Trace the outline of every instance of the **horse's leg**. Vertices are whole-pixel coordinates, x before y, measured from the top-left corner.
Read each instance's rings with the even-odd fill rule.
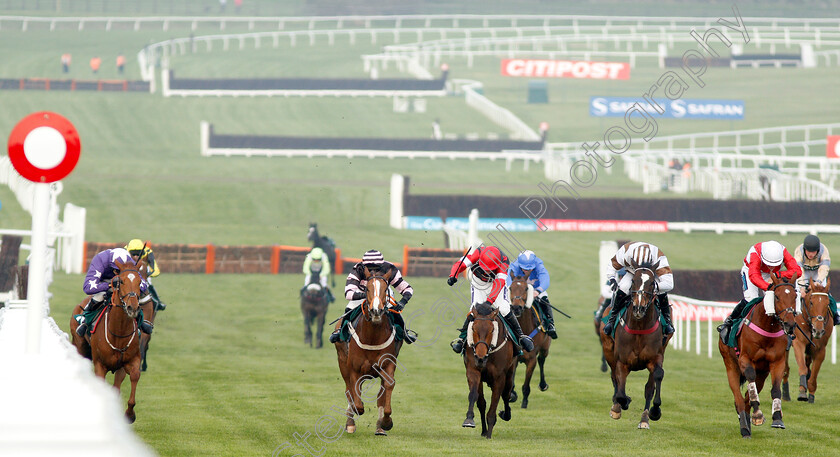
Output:
[[[479,381],[478,388],[478,394],[477,403],[480,417],[482,425],[482,431],[481,436],[486,436],[487,432],[487,423],[485,415],[486,411],[486,401],[483,392],[483,383]]]
[[[545,380],[544,369],[544,364],[547,357],[549,350],[548,346],[545,349],[541,350],[539,355],[537,357],[537,361],[539,365],[540,373],[540,380],[539,387],[541,391],[546,391],[549,386]]]
[[[799,339],[794,340],[793,345],[794,352],[798,368],[799,380],[798,396],[797,401],[807,401],[808,384],[807,380],[808,370],[808,364],[806,360],[805,349],[805,342],[798,338]]]
[[[784,358],[785,358],[785,368],[783,377],[782,388],[782,401],[790,401],[791,399],[789,393],[789,375],[790,371],[789,362],[789,346],[786,350]]]
[[[626,364],[620,361],[616,361],[616,382],[617,380],[616,393],[614,398],[614,402],[619,404],[622,410],[627,410],[631,401],[630,397],[626,395],[625,389],[626,385],[626,380],[629,374],[629,369]]]
[[[509,401],[511,402],[515,402],[518,400],[518,396],[516,391],[515,390],[515,385],[514,385],[510,392]],[[518,369],[518,365],[520,364],[517,357],[517,361],[514,367],[514,380],[515,378],[515,374]]]
[[[492,433],[496,420],[496,412],[499,400],[502,394],[504,383],[507,381],[501,376],[496,376],[496,377],[491,388],[491,401],[486,413],[487,429],[485,436],[488,440],[492,438]]]
[[[723,341],[719,341],[719,350],[722,356],[726,369],[728,382],[731,390],[734,396],[734,405],[739,418],[740,430],[742,437],[747,438],[751,438],[751,426],[749,418],[746,411],[746,405],[741,390],[741,373],[737,359],[734,356],[734,351],[726,345]]]
[[[782,417],[781,383],[784,371],[784,364],[782,360],[778,360],[770,365],[771,387],[772,409],[772,422],[771,427],[784,429],[785,428]]]
[[[113,385],[116,389],[119,392],[121,388],[121,385],[123,381],[127,374],[125,369],[124,367],[114,372],[114,380]]]
[[[395,383],[394,379],[395,365],[390,363],[384,368],[384,372],[387,373],[387,380],[385,375],[380,376],[383,391],[379,396],[377,400],[379,416],[377,423],[376,435],[386,435],[386,431],[391,430],[393,426],[393,422],[391,416],[392,412],[391,405],[391,397]]]
[[[326,308],[317,314],[317,321],[316,348],[323,348],[323,331],[325,323]]]
[[[748,383],[748,390],[745,396],[745,401],[749,401],[752,411],[751,417],[752,425],[761,426],[765,422],[765,418],[760,408],[759,394],[763,388],[768,372],[764,371],[757,371],[751,364],[745,369],[744,373]]]
[[[150,341],[151,336],[141,332],[140,348],[141,354],[141,371],[147,371],[147,354],[148,348]]]
[[[312,347],[312,340],[311,321],[312,321],[311,317],[311,313],[305,308],[303,312],[304,322],[304,344]]]
[[[482,406],[484,402],[483,396],[479,401],[479,391],[481,387],[480,373],[477,369],[467,368],[467,379],[469,391],[468,398],[468,409],[465,420],[461,426],[464,427],[475,428],[474,413],[474,406],[477,400],[478,400]],[[484,424],[482,418],[482,427],[484,431]]]
[[[650,417],[650,405],[654,395],[655,386],[654,373],[655,368],[652,362],[648,362],[649,378],[645,385],[645,404],[638,427],[640,429],[649,429],[650,427],[649,423]]]
[[[533,373],[537,363],[536,356],[535,358],[533,355],[528,358],[526,366],[525,378],[522,387],[522,399],[521,408],[528,408],[528,401],[531,389],[530,388],[530,384]]]
[[[506,421],[510,420],[512,415],[510,405],[510,393],[513,389],[514,385],[514,368],[511,368],[507,373],[505,377],[505,381],[504,388],[501,395],[504,405],[504,410],[499,412],[499,417]],[[518,364],[518,361],[513,363]]]
[[[661,411],[661,387],[664,376],[664,370],[663,366],[664,358],[664,353],[658,355],[654,370],[653,375],[656,384],[653,402],[653,406],[650,412],[650,419],[656,421],[660,419],[662,414]],[[664,351],[664,346],[662,350]]]
[[[817,389],[817,377],[825,358],[826,348],[823,342],[814,356],[810,374],[808,381],[808,389],[809,391],[808,402],[813,404],[815,400],[815,393]]]
[[[612,418],[617,420],[621,418],[621,409],[620,405],[616,402],[615,398],[618,391],[618,384],[616,376],[616,370],[614,365],[612,365],[610,374],[612,383],[613,383],[614,393],[612,400],[613,404],[610,410],[610,414]]]
[[[125,414],[129,421],[129,423],[133,423],[135,421],[136,417],[134,409],[136,403],[135,398],[136,389],[140,376],[140,358],[137,357],[124,367],[123,371],[127,371],[131,382],[131,390]]]

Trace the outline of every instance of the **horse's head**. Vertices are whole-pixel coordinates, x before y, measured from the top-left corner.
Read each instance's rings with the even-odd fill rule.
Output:
[[[515,314],[516,317],[520,317],[527,302],[528,296],[528,285],[526,276],[518,276],[514,275],[511,280],[510,291],[512,310]]]
[[[647,313],[650,306],[656,298],[658,294],[655,272],[658,268],[658,260],[655,264],[645,263],[637,264],[633,260],[634,273],[633,278],[631,283],[630,294],[632,298],[632,316],[636,319],[642,319]]]
[[[795,275],[790,279],[779,278],[773,275],[771,285],[769,290],[773,292],[774,302],[775,317],[781,324],[786,333],[791,334],[796,325],[795,319],[796,315],[796,282],[797,276]]]
[[[323,287],[317,281],[313,281],[306,286],[304,290],[304,296],[308,299],[316,299],[322,296],[325,292]]]
[[[367,280],[366,291],[366,299],[364,305],[364,310],[367,318],[374,323],[379,323],[386,311],[386,306],[388,305],[390,297],[389,284],[395,270],[391,269],[383,276],[379,271],[373,272],[365,266],[364,273],[365,279]]]
[[[828,292],[830,285],[830,280],[826,277],[826,285],[823,286],[818,283],[814,283],[812,279],[809,279],[809,291],[803,298],[804,307],[803,312],[807,319],[806,321],[810,324],[812,337],[816,339],[823,337],[826,331],[826,323],[830,318],[828,317],[829,303],[829,297]]]
[[[468,334],[468,342],[473,349],[476,364],[479,368],[483,368],[486,364],[490,352],[498,346],[501,332],[497,319],[498,309],[494,309],[491,303],[485,302],[476,305],[471,312],[473,320],[470,324],[471,330]]]
[[[116,264],[119,269],[120,273],[112,279],[113,296],[112,303],[116,306],[122,308],[130,318],[135,319],[139,315],[140,309],[139,299],[141,292],[141,288],[142,278],[139,270],[133,262],[122,262],[117,259]]]

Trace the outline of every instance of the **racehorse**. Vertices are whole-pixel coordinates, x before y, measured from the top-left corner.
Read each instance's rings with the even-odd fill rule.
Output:
[[[737,338],[737,350],[726,345],[724,341],[719,338],[719,349],[726,368],[729,384],[735,399],[735,408],[739,418],[741,435],[745,438],[751,438],[751,424],[758,426],[766,421],[760,409],[759,394],[768,375],[772,377],[772,428],[785,428],[782,418],[781,384],[786,364],[788,334],[796,327],[796,313],[795,309],[796,295],[795,276],[790,280],[773,277],[765,301],[769,300],[772,291],[774,314],[769,316],[761,304],[754,306],[745,320],[743,328]],[[747,394],[742,394],[741,388],[745,381],[749,382]],[[748,404],[754,411],[749,419],[747,415]]]
[[[310,283],[304,289],[301,295],[301,301],[300,305],[304,320],[304,343],[312,347],[313,334],[311,327],[312,323],[316,323],[316,348],[321,348],[323,344],[322,338],[323,330],[328,304],[326,289],[321,286],[317,275],[311,275]]]
[[[664,377],[663,363],[665,350],[670,337],[665,338],[660,323],[658,310],[654,303],[658,294],[655,272],[658,268],[658,264],[643,263],[639,264],[633,261],[632,266],[634,270],[630,293],[631,304],[617,320],[614,339],[604,334],[601,326],[601,334],[603,353],[611,370],[611,377],[614,387],[613,403],[610,413],[613,419],[620,419],[622,410],[628,410],[631,399],[625,392],[627,378],[630,372],[649,369],[649,377],[645,387],[645,405],[638,428],[650,429],[649,420],[655,421],[661,419],[661,384]]]
[[[528,284],[526,276],[513,276],[510,289],[512,309],[518,320],[524,334],[529,335],[534,343],[535,350],[531,352],[523,352],[514,366],[514,376],[519,363],[524,363],[526,367],[526,374],[522,389],[523,396],[521,404],[521,408],[527,408],[530,391],[530,381],[538,361],[540,370],[540,380],[539,387],[540,391],[546,391],[549,387],[545,380],[544,371],[544,363],[547,357],[551,343],[551,338],[540,328],[536,308],[526,306],[529,301],[533,301],[533,288]],[[510,401],[516,402],[515,384],[512,388]]]
[[[332,239],[326,236],[321,236],[318,231],[317,223],[310,222],[309,226],[308,237],[307,239],[313,243],[313,248],[318,247],[322,249],[329,259],[331,269],[330,276],[331,286],[335,288],[334,273],[337,268],[336,261],[336,246]]]
[[[345,382],[348,401],[346,428],[347,433],[354,433],[356,429],[354,416],[364,414],[363,395],[368,389],[362,390],[361,386],[363,382],[379,377],[382,381],[376,397],[379,415],[376,425],[375,435],[387,435],[386,431],[393,427],[391,403],[391,397],[395,382],[394,373],[397,366],[396,361],[403,342],[395,338],[396,330],[385,313],[393,311],[385,307],[392,299],[390,295],[389,284],[394,270],[390,270],[384,276],[372,274],[366,266],[363,278],[366,282],[366,299],[362,305],[362,316],[354,323],[350,323],[349,331],[352,337],[351,341],[335,343],[340,371]],[[364,399],[372,400],[368,394]]]
[[[491,439],[494,426],[496,422],[496,411],[500,397],[504,403],[504,410],[499,412],[499,417],[506,421],[511,420],[511,411],[509,402],[517,360],[514,356],[514,344],[509,336],[504,323],[498,316],[498,312],[488,301],[477,305],[470,311],[474,319],[467,327],[467,345],[463,355],[469,389],[469,405],[465,421],[461,426],[475,428],[474,413],[474,406],[477,402],[482,424],[482,436]],[[492,392],[489,408],[485,411],[486,403],[483,392],[483,385],[486,381]]]
[[[832,318],[829,314],[829,296],[830,280],[827,279],[826,286],[822,286],[809,279],[809,292],[802,297],[802,313],[796,316],[796,321],[801,332],[810,330],[810,338],[797,338],[793,340],[793,345],[800,381],[798,400],[814,403],[817,386],[817,377],[825,357],[826,348],[833,332]],[[785,370],[784,385],[788,383],[788,369]],[[785,361],[789,360],[786,354]]]
[[[131,384],[131,391],[125,414],[131,424],[137,418],[134,411],[136,387],[140,377],[140,369],[141,361],[139,332],[136,319],[140,311],[139,296],[141,292],[141,276],[134,264],[117,260],[116,264],[120,271],[119,275],[113,278],[111,284],[113,291],[109,302],[105,307],[102,325],[96,325],[94,334],[80,337],[75,333],[79,323],[71,317],[70,325],[72,341],[81,355],[92,360],[96,375],[104,379],[107,372],[115,372],[114,386],[119,390],[125,374],[119,375],[119,371],[127,371]],[[84,306],[91,298],[87,298],[73,309],[73,315],[81,314]],[[91,322],[91,329],[95,323]]]
[[[151,293],[146,298],[145,302],[141,303],[141,308],[143,312],[144,319],[154,325],[157,311],[157,305],[151,298]],[[151,339],[151,335],[141,331],[140,336],[140,348],[142,360],[141,367],[141,371],[147,371],[147,357],[149,345]],[[138,269],[145,279],[148,281],[151,273],[149,266],[146,259],[141,259]],[[121,376],[123,377],[127,374],[124,371],[115,373],[115,376]]]
[[[601,320],[605,314],[608,315],[611,307],[608,305],[602,309],[606,300],[606,297],[600,295],[598,302],[598,308],[594,318],[594,324],[596,336],[598,336],[601,343],[602,353],[600,371],[605,372],[609,369],[606,357],[603,351],[605,342],[603,340],[603,333],[601,329],[603,325]],[[612,343],[610,343],[610,348],[612,347]]]

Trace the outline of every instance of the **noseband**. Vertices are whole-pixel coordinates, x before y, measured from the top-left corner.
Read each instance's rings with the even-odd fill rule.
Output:
[[[502,335],[503,340],[501,345],[497,345],[491,342],[491,343],[482,340],[474,341],[472,347],[475,349],[478,345],[482,344],[486,346],[488,351],[487,356],[499,350],[507,341],[506,335]],[[474,317],[473,321],[490,321],[494,323],[497,322],[495,317],[491,318],[485,317]],[[500,330],[497,323],[494,327],[494,332],[504,332],[507,331],[503,328]],[[498,333],[494,339],[493,337],[494,341],[498,339]]]
[[[775,292],[777,288],[784,287],[791,287],[795,296],[796,292],[795,284],[786,283],[782,282],[774,285],[770,290],[774,292],[774,300],[780,300],[779,296]],[[780,312],[774,314],[774,318],[784,327],[784,322],[779,315],[783,312],[791,314],[795,317],[797,315],[796,311],[794,307],[789,307],[784,309]],[[775,302],[774,307],[775,309]]]
[[[642,290],[634,290],[630,292],[631,301],[634,295],[639,295],[639,300],[641,303],[645,297],[646,299],[643,305],[636,306],[631,303],[631,307],[636,308],[636,307],[641,308],[641,313],[642,315],[646,314],[649,307],[655,298],[658,292],[658,286],[655,280],[655,273],[651,269],[647,268],[639,268],[635,271],[645,270],[649,271],[651,275],[651,281],[653,281],[653,292],[649,292]]]

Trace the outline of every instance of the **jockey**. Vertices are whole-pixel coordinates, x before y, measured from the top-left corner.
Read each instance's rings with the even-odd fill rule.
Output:
[[[766,295],[772,284],[770,283],[772,274],[789,279],[795,275],[801,276],[802,272],[795,259],[790,254],[783,245],[775,241],[766,241],[758,243],[751,247],[743,261],[744,264],[741,269],[741,277],[743,292],[743,297],[723,323],[717,328],[723,341],[727,341],[734,321],[733,316],[740,317],[749,303],[759,297]],[[774,310],[765,308],[765,312],[769,315],[774,314]],[[783,263],[786,268],[785,272],[780,271]]]
[[[496,246],[480,246],[460,261],[453,265],[447,283],[450,287],[456,283],[458,274],[469,268],[472,272],[471,289],[471,310],[475,305],[486,301],[492,303],[493,307],[499,310],[505,320],[514,333],[523,349],[527,352],[533,351],[534,347],[531,338],[523,334],[517,319],[511,310],[506,283],[508,268],[508,260]],[[453,350],[460,355],[464,345],[464,339],[459,337],[452,341],[451,345]],[[461,332],[465,332],[472,319],[472,314],[468,314]]]
[[[335,301],[327,283],[331,270],[330,261],[321,248],[315,246],[306,256],[303,265],[303,272],[305,276],[304,286],[301,290],[301,295],[308,285],[309,285],[313,275],[319,275],[319,282],[327,297],[328,303]]]
[[[403,296],[396,305],[391,308],[396,311],[401,311],[411,298],[414,292],[409,283],[405,280],[397,267],[391,263],[384,260],[383,254],[376,250],[370,250],[364,253],[362,261],[354,265],[347,277],[345,289],[345,298],[349,301],[338,327],[329,337],[330,343],[337,343],[340,339],[340,332],[343,326],[344,318],[350,311],[359,307],[366,299],[366,289],[367,281],[364,273],[365,267],[371,272],[378,272],[384,275],[393,270],[389,285],[393,287]],[[413,343],[416,339],[416,335],[406,329],[404,321],[400,313],[393,313],[395,323],[401,326],[404,330],[404,339],[407,344]]]
[[[152,249],[145,243],[139,239],[132,239],[125,247],[137,265],[141,260],[145,261],[148,267],[147,270],[149,273],[146,279],[149,292],[155,305],[155,309],[161,311],[166,309],[166,305],[160,300],[156,290],[152,283],[151,278],[159,276],[160,269],[155,259]]]
[[[82,314],[94,311],[106,301],[106,294],[110,288],[112,279],[119,275],[119,269],[116,265],[116,261],[135,263],[127,250],[123,248],[116,248],[105,250],[95,255],[91,261],[88,271],[83,284],[83,290],[91,298],[82,311]],[[84,337],[88,327],[83,315],[78,318],[80,324],[76,331],[77,335]],[[149,321],[138,322],[139,329],[148,334],[152,333],[153,327]],[[146,281],[141,277],[141,292],[145,293],[148,287]],[[147,296],[143,301],[148,301],[151,297]]]
[[[506,281],[506,286],[509,288],[512,282],[512,277],[524,275],[533,286],[535,302],[539,304],[546,318],[545,326],[547,334],[553,339],[557,338],[551,306],[547,296],[547,290],[550,284],[550,278],[542,260],[532,251],[526,250],[519,255],[516,261],[511,264],[508,270]]]
[[[615,291],[608,322],[603,329],[605,334],[610,335],[614,326],[616,319],[624,301],[628,299],[632,282],[636,269],[651,265],[656,266],[655,276],[657,293],[657,306],[666,322],[662,329],[665,336],[674,333],[671,317],[671,309],[667,294],[674,286],[673,274],[666,256],[659,248],[651,244],[643,242],[629,242],[620,247],[608,265],[607,282]],[[627,273],[619,278],[618,271],[623,268]]]
[[[800,288],[800,294],[806,294],[810,279],[824,287],[827,285],[827,278],[829,273],[830,261],[828,249],[822,244],[817,236],[809,234],[805,237],[804,242],[795,249],[794,256],[797,263],[802,270],[802,277],[797,281]],[[834,325],[840,325],[840,317],[837,312],[836,303],[834,300],[829,300],[832,313],[833,313]]]

